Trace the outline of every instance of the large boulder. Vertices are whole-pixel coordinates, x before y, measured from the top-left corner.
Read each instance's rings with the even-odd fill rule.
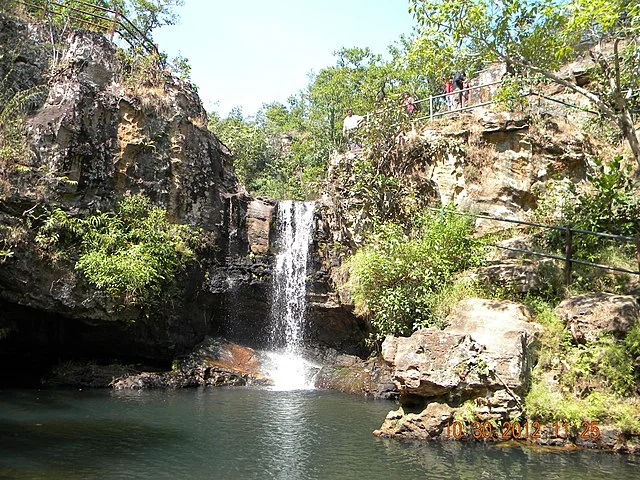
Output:
[[[529,375],[537,357],[535,346],[539,337],[543,330],[539,324],[533,322],[533,315],[528,307],[511,301],[499,301],[474,298],[470,298],[459,302],[448,318],[449,325],[444,331],[450,333],[467,334],[475,341],[484,346],[483,356],[489,369],[499,382],[495,385],[506,385],[516,391],[524,391],[528,386]]]
[[[479,274],[481,281],[490,287],[494,287],[505,288],[511,291],[522,293],[534,292],[539,290],[541,286],[541,280],[537,263],[530,261],[510,261],[486,266],[480,269]]]
[[[461,301],[449,316],[449,326],[443,330],[428,328],[417,331],[410,337],[386,337],[382,349],[383,358],[394,368],[393,378],[400,392],[423,397],[436,397],[449,393],[467,393],[480,387],[494,389],[507,387],[515,392],[523,392],[527,387],[529,374],[535,360],[535,351],[532,347],[543,328],[534,322],[528,307],[513,302],[487,300],[472,298]]]
[[[418,413],[405,413],[403,408],[389,412],[381,429],[373,431],[374,436],[385,437],[403,438],[415,440],[454,439],[450,434],[450,438],[446,438],[446,423],[450,426],[457,410],[444,403],[432,402],[425,409]]]
[[[612,334],[617,337],[622,337],[631,327],[637,323],[640,316],[640,310],[634,297],[630,296],[618,295],[602,292],[596,292],[572,297],[563,301],[556,309],[557,314],[570,331],[573,338],[577,343],[593,342],[602,334]]]
[[[395,398],[399,395],[397,389],[392,379],[389,366],[380,358],[362,360],[357,357],[348,355],[340,355],[335,361],[322,367],[315,378],[315,384],[316,388],[335,390],[347,393],[364,395],[376,398]]]
[[[410,337],[386,337],[382,349],[383,358],[390,366],[394,383],[399,391],[402,408],[395,412],[391,412],[376,435],[420,439],[443,438],[443,426],[458,412],[468,413],[470,407],[473,411],[473,415],[481,421],[498,422],[518,417],[522,414],[521,396],[527,391],[531,371],[536,359],[536,344],[543,327],[533,322],[531,311],[523,305],[508,301],[499,301],[470,298],[458,303],[448,318],[449,325],[443,330],[432,328],[419,330]]]
[[[383,343],[382,351],[383,359],[393,367],[393,380],[402,395],[416,395],[422,397],[437,397],[455,390],[459,391],[473,389],[484,384],[479,367],[484,361],[481,356],[484,347],[472,339],[469,335],[452,333],[433,328],[418,330],[410,337],[398,337],[388,336]]]

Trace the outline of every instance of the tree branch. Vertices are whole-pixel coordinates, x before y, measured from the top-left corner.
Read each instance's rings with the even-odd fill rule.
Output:
[[[601,98],[589,91],[579,86],[564,79],[558,75],[546,69],[533,65],[528,59],[512,57],[507,54],[502,54],[501,57],[505,62],[510,62],[514,64],[540,74],[546,78],[571,90],[582,95],[592,102],[604,115],[611,119],[616,121],[618,120],[618,116],[615,111],[606,104]]]

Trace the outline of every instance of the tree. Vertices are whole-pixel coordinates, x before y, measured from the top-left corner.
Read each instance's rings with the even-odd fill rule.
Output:
[[[389,64],[383,61],[381,57],[372,53],[369,48],[344,48],[334,53],[337,58],[335,66],[325,68],[312,78],[308,91],[310,121],[318,134],[322,136],[331,147],[337,147],[342,141],[341,135],[342,121],[348,108],[361,115],[375,111],[378,99],[381,93],[385,95],[385,89],[389,76],[388,72]]]
[[[637,54],[640,37],[640,0],[468,0],[464,2],[452,2],[437,0],[410,0],[410,9],[420,26],[423,41],[452,45],[470,55],[485,60],[501,60],[523,71],[538,74],[588,99],[597,109],[603,117],[615,123],[628,142],[636,161],[640,164],[640,144],[631,113],[633,108],[637,108],[639,101],[637,93],[640,83],[637,72],[640,62]],[[591,54],[597,70],[593,87],[586,89],[560,76],[556,71],[562,63],[576,54],[578,46],[585,43],[591,47]],[[611,53],[605,53],[605,45],[611,45]]]
[[[161,26],[176,24],[178,17],[173,8],[183,5],[184,0],[112,0],[112,4],[124,4],[124,11],[132,13],[134,15],[131,20],[142,33],[150,37],[153,30]]]
[[[45,0],[31,0],[27,8],[38,7],[37,11],[41,11],[44,6],[50,11],[66,14],[65,21],[72,19],[87,28],[92,28],[92,25],[100,25],[104,28],[108,28],[110,24],[103,9],[115,10],[124,15],[146,36],[151,39],[152,31],[160,26],[176,24],[178,16],[175,12],[174,8],[183,5],[184,0],[59,0],[55,3]]]
[[[215,112],[209,115],[209,127],[231,151],[234,159],[234,165],[236,173],[242,184],[246,186],[252,192],[259,190],[260,180],[262,173],[275,155],[274,150],[270,144],[264,130],[253,122],[248,121],[243,118],[242,110],[236,106],[224,120]]]

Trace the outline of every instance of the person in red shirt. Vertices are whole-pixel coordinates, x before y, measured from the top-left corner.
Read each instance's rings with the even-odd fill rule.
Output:
[[[446,98],[446,104],[449,110],[453,110],[454,101],[454,97],[452,94],[454,90],[453,83],[453,78],[451,75],[445,84],[445,89],[444,93],[446,94],[445,100]]]

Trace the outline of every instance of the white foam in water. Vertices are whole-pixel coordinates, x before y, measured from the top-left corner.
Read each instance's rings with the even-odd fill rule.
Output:
[[[266,352],[266,360],[263,364],[265,370],[265,374],[273,380],[274,384],[272,389],[281,391],[314,389],[314,379],[320,367],[306,360],[301,356],[291,352]]]

